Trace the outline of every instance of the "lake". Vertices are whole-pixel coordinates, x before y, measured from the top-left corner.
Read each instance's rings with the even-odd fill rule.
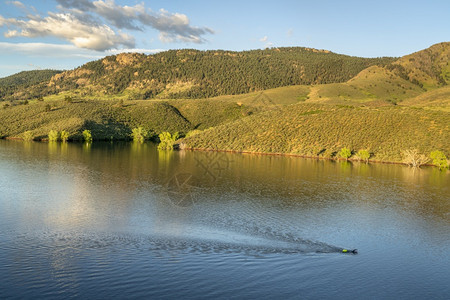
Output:
[[[48,298],[119,299],[127,298],[196,299],[201,298],[238,299],[336,299],[345,298],[448,299],[450,292],[450,172],[427,167],[417,170],[398,165],[337,162],[290,157],[190,151],[158,151],[155,145],[128,143],[59,144],[0,140],[0,298]],[[343,254],[342,248],[359,250],[359,255]]]

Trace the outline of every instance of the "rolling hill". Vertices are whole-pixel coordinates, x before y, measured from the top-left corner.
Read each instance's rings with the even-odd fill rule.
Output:
[[[52,77],[45,86],[41,85],[30,88],[29,94],[18,92],[5,98],[23,100],[26,95],[30,98],[70,91],[73,94],[86,97],[124,96],[125,99],[136,100],[157,98],[161,99],[180,98],[205,98],[223,95],[233,95],[285,86],[345,82],[369,66],[378,65],[382,66],[394,62],[395,58],[367,58],[353,57],[315,49],[292,47],[238,52],[217,50],[204,51],[192,50],[172,50],[152,55],[125,53],[90,62],[74,70],[63,72]]]
[[[179,141],[185,148],[261,153],[271,153],[333,158],[342,146],[355,151],[368,148],[374,160],[400,162],[402,150],[415,149],[426,154],[438,149],[450,157],[450,96],[449,63],[450,43],[442,43],[398,59],[387,58],[367,59],[352,57],[306,48],[280,48],[242,52],[178,50],[148,56],[139,54],[120,54],[89,63],[74,70],[60,73],[53,71],[31,73],[0,80],[0,87],[15,91],[6,98],[18,98],[28,95],[44,95],[43,99],[24,101],[5,101],[0,112],[0,137],[20,138],[29,130],[35,139],[45,139],[50,130],[68,130],[72,140],[81,139],[81,131],[91,129],[94,139],[129,139],[133,128],[141,126],[152,133],[153,137],[164,131],[177,132],[188,136]],[[38,78],[34,81],[18,80],[25,75]]]
[[[41,95],[43,91],[47,89],[47,85],[51,78],[55,75],[61,73],[61,71],[51,70],[35,70],[31,71],[25,71],[6,77],[0,79],[0,99],[28,99],[36,97],[34,94],[29,92],[29,90],[33,90],[37,94]]]

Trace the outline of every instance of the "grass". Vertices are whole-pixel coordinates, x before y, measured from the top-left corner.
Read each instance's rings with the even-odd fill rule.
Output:
[[[384,101],[385,105],[390,104],[395,104],[409,98],[414,97],[424,92],[420,87],[406,80],[383,68],[377,66],[373,66],[364,70],[352,79],[347,82],[314,86],[311,91],[309,101],[314,102],[327,103],[345,103],[366,104],[375,101]]]
[[[418,149],[422,153],[429,153],[434,150],[442,150],[447,156],[450,152],[450,115],[444,112],[398,107],[364,108],[339,107],[331,105],[307,104],[298,104],[282,107],[278,110],[263,112],[259,114],[246,117],[229,124],[219,126],[182,140],[190,148],[214,149],[249,152],[295,154],[300,155],[334,158],[342,147],[347,147],[351,150],[369,149],[373,160],[401,162],[401,152],[406,149]]]
[[[172,106],[164,102],[136,101],[127,101],[125,107],[118,107],[107,101],[78,101],[71,103],[56,100],[50,102],[37,102],[27,105],[20,105],[0,110],[0,118],[2,122],[0,126],[0,136],[12,138],[19,137],[26,131],[31,131],[35,139],[45,139],[51,129],[59,131],[66,130],[70,135],[70,139],[82,140],[82,131],[91,129],[94,140],[122,139],[129,139],[133,128],[141,126],[155,134],[165,131],[173,132],[177,131],[185,133],[192,129],[191,124]],[[49,103],[53,108],[47,112],[45,107]]]

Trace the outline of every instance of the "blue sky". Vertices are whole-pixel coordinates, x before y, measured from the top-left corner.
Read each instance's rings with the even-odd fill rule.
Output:
[[[408,1],[383,0],[371,1],[290,1],[286,0],[272,1],[227,1],[181,0],[161,1],[84,0],[38,0],[24,1],[0,0],[0,78],[24,70],[43,69],[72,69],[92,60],[116,53],[133,51],[148,53],[177,48],[244,50],[272,47],[300,46],[324,49],[343,54],[367,57],[390,56],[402,56],[428,47],[433,44],[450,40],[450,0]]]

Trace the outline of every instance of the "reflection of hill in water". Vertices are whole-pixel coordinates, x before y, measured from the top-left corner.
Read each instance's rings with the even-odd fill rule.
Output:
[[[438,222],[445,221],[450,211],[448,198],[449,172],[440,172],[433,168],[425,168],[414,171],[407,167],[397,165],[346,163],[290,157],[246,155],[214,152],[159,151],[151,144],[117,143],[94,143],[88,148],[80,144],[68,144],[26,143],[0,140],[2,160],[11,161],[18,168],[28,168],[43,185],[50,184],[49,191],[43,188],[38,191],[44,199],[49,197],[49,209],[59,213],[46,215],[46,221],[67,228],[76,227],[105,229],[153,231],[170,226],[186,233],[185,227],[209,228],[278,240],[280,236],[301,237],[307,240],[326,241],[319,236],[310,235],[310,227],[352,231],[352,226],[356,224],[351,213],[363,213],[368,218],[380,211],[387,210],[387,214],[408,215],[413,220],[431,219]],[[190,174],[184,186],[178,190],[170,182],[177,174]],[[191,205],[178,205],[171,197],[184,197],[187,192],[192,200]]]

